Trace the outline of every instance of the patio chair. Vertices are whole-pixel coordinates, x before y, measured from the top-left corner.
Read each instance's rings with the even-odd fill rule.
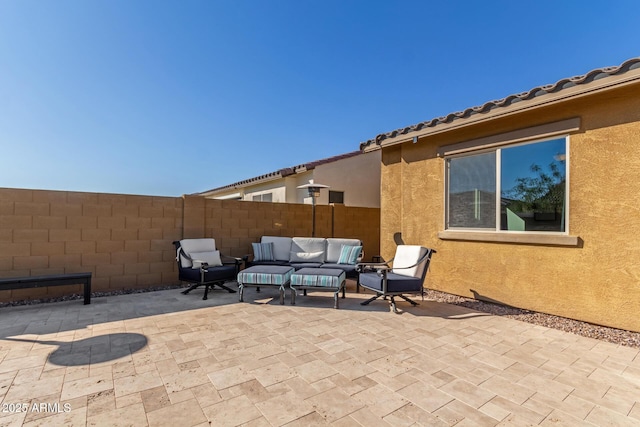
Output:
[[[200,286],[204,286],[205,290],[203,300],[207,300],[209,289],[213,289],[216,285],[232,294],[236,291],[224,285],[226,282],[236,280],[242,259],[224,256],[216,249],[215,243],[215,239],[209,238],[203,238],[199,239],[185,239],[173,242],[176,248],[176,260],[178,265],[179,275],[179,280],[190,283],[190,287],[181,293],[187,294],[194,289]]]
[[[414,245],[398,245],[394,257],[387,262],[371,263],[359,263],[357,268],[360,273],[357,285],[375,292],[375,296],[361,303],[361,305],[366,305],[380,297],[390,298],[393,311],[397,313],[395,299],[396,295],[415,306],[419,304],[404,295],[421,295],[424,300],[424,292],[423,283],[433,254],[436,250]],[[388,266],[392,262],[393,267]]]

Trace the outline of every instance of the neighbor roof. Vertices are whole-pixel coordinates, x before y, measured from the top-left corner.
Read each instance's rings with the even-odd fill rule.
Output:
[[[371,151],[385,146],[399,144],[413,139],[413,138],[442,132],[529,109],[593,92],[593,91],[607,89],[639,81],[640,77],[640,57],[627,60],[619,66],[595,69],[584,75],[562,79],[554,84],[536,87],[526,92],[508,96],[502,99],[488,102],[480,106],[472,107],[462,111],[453,113],[389,132],[380,134],[374,138],[360,144],[360,149],[364,151]]]
[[[281,178],[315,169],[317,166],[329,163],[363,154],[360,150],[351,152],[322,159],[305,163],[290,167],[283,168],[276,171],[265,174],[209,190],[199,193],[195,193],[195,195],[208,195],[212,193],[249,186],[258,183],[276,180]]]

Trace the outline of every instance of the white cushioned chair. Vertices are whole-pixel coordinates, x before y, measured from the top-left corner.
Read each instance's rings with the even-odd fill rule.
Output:
[[[179,275],[179,280],[190,283],[191,287],[181,292],[186,295],[192,290],[200,286],[204,286],[205,290],[203,300],[207,300],[209,289],[213,289],[216,285],[232,293],[236,291],[224,285],[226,282],[236,280],[242,259],[238,258],[228,257],[220,254],[215,245],[215,239],[211,238],[202,238],[200,239],[185,239],[173,242],[176,248],[176,260],[178,265]]]
[[[419,303],[407,298],[405,294],[424,296],[424,290],[423,283],[428,270],[432,255],[436,250],[414,245],[398,245],[393,259],[387,262],[375,263],[359,263],[357,268],[360,273],[358,277],[358,285],[375,292],[375,296],[360,304],[366,305],[380,297],[390,297],[391,302],[394,312],[397,312],[395,297],[398,296],[415,306]],[[392,261],[392,267],[388,266]]]

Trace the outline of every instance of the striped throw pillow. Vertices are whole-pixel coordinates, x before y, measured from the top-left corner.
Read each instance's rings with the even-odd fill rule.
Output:
[[[274,246],[272,241],[268,243],[252,243],[254,255],[254,261],[275,261],[274,254]]]
[[[340,255],[338,260],[338,264],[356,264],[356,261],[361,252],[362,246],[356,246],[342,245]]]

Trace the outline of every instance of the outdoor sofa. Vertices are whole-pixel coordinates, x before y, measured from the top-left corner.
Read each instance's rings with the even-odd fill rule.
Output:
[[[290,266],[297,270],[304,268],[339,269],[344,271],[347,277],[357,277],[356,264],[362,261],[364,252],[362,248],[362,243],[359,239],[339,238],[297,237],[262,236],[260,243],[253,243],[253,257],[248,257],[247,266],[263,266],[267,265],[284,266]]]

